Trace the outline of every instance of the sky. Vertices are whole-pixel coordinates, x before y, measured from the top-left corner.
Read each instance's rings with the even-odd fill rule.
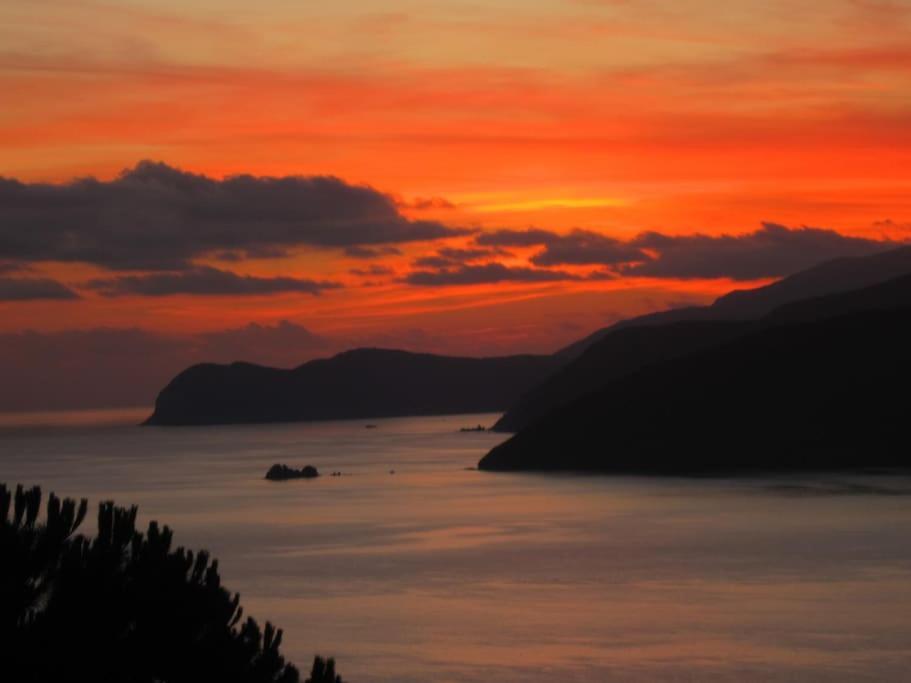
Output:
[[[752,0],[661,2],[654,0],[337,0],[332,3],[218,0],[38,0],[0,3],[0,374],[12,379],[0,392],[0,410],[151,404],[157,389],[189,362],[243,360],[288,367],[357,345],[464,355],[547,353],[624,317],[675,306],[704,303],[731,289],[761,285],[826,259],[885,249],[911,237],[911,2],[866,0]]]

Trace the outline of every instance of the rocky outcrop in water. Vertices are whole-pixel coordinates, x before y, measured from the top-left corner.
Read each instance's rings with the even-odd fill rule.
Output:
[[[308,465],[300,469],[295,469],[283,464],[274,464],[268,471],[265,478],[271,481],[282,481],[296,479],[311,479],[319,476],[318,470],[315,467]]]

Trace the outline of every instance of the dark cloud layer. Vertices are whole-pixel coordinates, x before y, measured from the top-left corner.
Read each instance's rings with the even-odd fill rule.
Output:
[[[648,256],[637,246],[595,232],[580,230],[575,230],[566,235],[552,237],[545,245],[544,250],[534,255],[530,261],[541,266],[564,265],[612,265],[647,260]]]
[[[738,280],[749,280],[785,276],[835,258],[866,255],[895,246],[895,243],[844,236],[832,230],[805,227],[794,229],[766,222],[758,231],[741,235],[707,236],[703,235],[669,236],[653,232],[642,234],[633,241],[636,246],[657,252],[655,259],[628,266],[622,270],[623,275],[668,278],[730,278]]]
[[[63,284],[54,280],[46,278],[22,278],[0,277],[0,301],[65,300],[74,300],[79,299],[78,294]]]
[[[28,270],[28,266],[26,264],[11,262],[0,261],[0,274],[3,274],[15,272],[21,272],[25,270]]]
[[[155,297],[177,295],[233,296],[262,295],[293,292],[316,295],[327,289],[335,289],[342,286],[337,283],[287,277],[260,277],[238,274],[209,267],[197,267],[186,271],[140,275],[131,275],[91,280],[85,286],[100,292],[103,296],[112,297],[134,295]]]
[[[499,263],[491,263],[480,265],[467,265],[439,270],[423,270],[415,271],[406,276],[405,281],[410,284],[421,286],[471,285],[505,282],[543,282],[580,279],[578,277],[562,271],[517,267],[508,267]]]
[[[512,256],[511,253],[501,248],[457,248],[445,247],[438,250],[437,254],[441,257],[455,261],[464,263],[488,259],[497,256]]]
[[[526,230],[500,230],[480,235],[475,240],[478,245],[522,247],[541,246],[545,248],[531,257],[532,263],[541,266],[566,265],[613,265],[644,260],[650,257],[635,245],[591,231],[576,229],[566,235],[539,229]]]
[[[501,248],[457,248],[445,247],[437,250],[435,254],[418,258],[413,261],[412,265],[418,268],[437,269],[451,268],[479,261],[488,261],[498,256],[513,256],[509,252]]]
[[[349,246],[344,249],[344,254],[352,258],[365,259],[374,259],[381,258],[385,256],[398,255],[402,253],[400,249],[391,246],[375,247]]]
[[[530,260],[537,266],[599,265],[608,267],[624,276],[685,279],[706,278],[729,278],[739,280],[750,280],[785,276],[833,258],[864,255],[896,246],[894,242],[844,236],[832,230],[805,227],[794,228],[766,222],[760,229],[747,234],[712,236],[699,234],[680,236],[667,235],[657,232],[646,232],[629,241],[622,241],[589,231],[576,230],[564,235],[540,229],[495,231],[477,236],[476,244],[529,247],[543,246]]]
[[[507,229],[483,233],[477,236],[475,240],[477,244],[488,246],[523,247],[545,245],[560,239],[561,236],[557,233],[546,230],[538,229],[516,230]]]
[[[415,268],[426,269],[434,269],[432,270],[444,269],[460,265],[451,259],[435,255],[431,255],[429,256],[419,257],[412,262],[412,264]]]
[[[286,249],[274,247],[253,247],[251,246],[242,251],[224,251],[213,254],[214,258],[219,261],[235,263],[243,261],[247,259],[279,259],[291,256],[290,252]]]
[[[237,257],[274,256],[299,246],[351,248],[437,239],[466,233],[433,221],[409,220],[400,214],[393,199],[368,187],[353,186],[333,177],[269,177],[237,176],[221,180],[188,173],[164,164],[145,161],[111,181],[83,179],[61,185],[31,184],[0,178],[0,260],[19,262],[54,261],[89,263],[112,269],[172,270],[186,268],[198,257],[216,253]]]
[[[394,269],[384,266],[375,264],[364,268],[358,268],[350,269],[349,273],[358,277],[378,277],[390,275],[394,273]]]
[[[333,177],[257,177],[246,175],[216,180],[158,163],[143,162],[110,181],[83,179],[60,185],[29,183],[0,178],[0,275],[4,275],[0,300],[74,299],[77,293],[52,279],[11,277],[33,263],[51,261],[90,263],[107,269],[148,272],[93,280],[88,286],[108,296],[128,295],[165,296],[170,294],[237,295],[289,292],[316,293],[339,285],[294,277],[250,277],[199,265],[203,256],[227,262],[284,257],[301,247],[337,248],[353,259],[377,259],[402,254],[395,244],[443,239],[473,232],[432,221],[411,220],[400,213],[396,200],[368,187],[353,186]],[[416,268],[404,281],[423,286],[480,282],[582,279],[554,269],[563,266],[600,266],[620,276],[667,278],[727,278],[746,280],[784,276],[831,258],[866,254],[895,245],[891,242],[851,237],[820,228],[794,228],[768,223],[752,233],[715,236],[698,234],[678,236],[649,231],[627,241],[580,229],[564,234],[542,229],[500,230],[475,234],[474,245],[460,248],[447,247],[413,261]],[[495,262],[510,247],[539,248],[530,257],[531,267],[510,267]]]

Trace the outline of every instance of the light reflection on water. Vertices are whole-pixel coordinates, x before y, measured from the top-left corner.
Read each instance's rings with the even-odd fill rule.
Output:
[[[142,520],[157,519],[175,527],[178,543],[208,548],[219,558],[226,585],[241,592],[247,612],[285,628],[285,652],[305,668],[314,651],[337,656],[345,680],[377,682],[460,681],[903,680],[911,660],[911,478],[797,477],[774,480],[697,480],[492,474],[468,470],[500,435],[457,432],[460,426],[493,423],[495,415],[372,420],[379,428],[366,430],[363,421],[208,428],[135,428],[145,412],[0,419],[0,481],[34,483],[61,494],[139,504]],[[261,476],[274,462],[342,471],[346,476],[280,483],[265,482]]]

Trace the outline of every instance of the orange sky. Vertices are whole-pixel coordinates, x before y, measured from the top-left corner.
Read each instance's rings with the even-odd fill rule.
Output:
[[[885,0],[752,0],[668,2],[653,0],[490,0],[486,2],[341,0],[331,4],[267,0],[252,5],[234,0],[45,0],[0,5],[0,175],[27,183],[61,183],[89,174],[108,181],[145,158],[218,179],[234,175],[329,175],[394,196],[404,217],[485,231],[537,228],[564,235],[576,227],[627,241],[648,230],[667,235],[739,235],[756,231],[764,221],[795,227],[810,225],[864,238],[905,240],[911,228],[911,3]],[[256,296],[103,296],[80,285],[112,274],[96,263],[34,260],[28,276],[51,278],[79,290],[80,300],[0,301],[0,333],[134,327],[166,333],[191,333],[289,321],[335,341],[335,347],[373,343],[472,354],[552,350],[620,317],[674,305],[703,302],[735,286],[752,286],[768,278],[736,281],[728,277],[632,277],[420,287],[404,282],[419,257],[476,244],[475,235],[396,245],[401,253],[366,262],[332,249],[301,246],[283,258],[250,258],[228,265],[203,256],[196,262],[256,277],[297,277],[343,284],[319,295],[284,293]],[[539,247],[509,248],[494,260],[509,267],[528,268]],[[583,278],[597,268],[566,264],[553,266]],[[380,264],[386,273],[375,277],[350,273]]]

